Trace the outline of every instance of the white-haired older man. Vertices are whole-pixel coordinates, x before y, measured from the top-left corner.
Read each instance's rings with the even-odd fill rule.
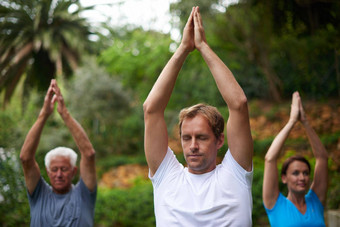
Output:
[[[55,80],[52,80],[45,97],[44,104],[36,121],[28,133],[20,153],[20,158],[22,163],[28,195],[31,212],[31,226],[93,226],[94,218],[94,212],[97,190],[97,186],[95,166],[95,151],[84,130],[78,122],[71,116],[66,107],[60,90]],[[77,161],[77,155],[71,148],[59,147],[48,152],[45,157],[45,165],[50,181],[51,186],[42,178],[38,164],[35,159],[35,155],[43,128],[48,118],[52,113],[56,102],[58,112],[71,133],[81,154],[80,165],[80,181],[75,185],[72,184],[72,180],[77,172],[76,159]]]

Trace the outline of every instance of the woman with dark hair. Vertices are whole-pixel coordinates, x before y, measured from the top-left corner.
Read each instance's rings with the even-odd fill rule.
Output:
[[[327,188],[328,186],[327,181],[328,171],[327,167],[328,163],[328,156],[325,148],[307,119],[301,101],[300,97],[298,92],[294,92],[292,98],[292,103],[291,107],[290,118],[288,122],[275,138],[270,147],[265,157],[265,161],[263,187],[263,201],[269,220],[271,226],[325,226],[323,211],[326,200]],[[305,130],[315,158],[316,159],[314,173],[314,178],[311,184],[309,184],[311,168],[309,163],[303,156],[293,156],[289,158],[283,163],[281,171],[281,179],[283,183],[287,185],[288,191],[287,197],[284,197],[279,190],[279,180],[277,162],[286,139],[297,121],[300,121]]]

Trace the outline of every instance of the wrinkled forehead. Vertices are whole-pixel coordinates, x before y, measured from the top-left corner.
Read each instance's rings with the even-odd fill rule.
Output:
[[[201,115],[197,115],[194,117],[190,118],[186,118],[184,119],[182,124],[181,127],[182,134],[188,133],[194,131],[200,131],[209,133],[211,132],[212,134],[212,129],[207,118]]]
[[[69,157],[63,156],[56,156],[52,158],[50,162],[50,167],[55,166],[71,166],[71,162]]]

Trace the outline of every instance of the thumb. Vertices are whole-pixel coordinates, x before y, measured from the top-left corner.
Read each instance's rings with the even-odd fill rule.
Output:
[[[54,93],[51,103],[53,105],[56,103],[57,99],[56,93],[55,95]]]

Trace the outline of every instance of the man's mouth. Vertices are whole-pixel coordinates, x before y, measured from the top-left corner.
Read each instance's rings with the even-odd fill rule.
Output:
[[[203,156],[199,154],[191,154],[186,157],[191,158],[197,158]]]
[[[62,180],[56,180],[55,183],[64,183],[64,181]]]

